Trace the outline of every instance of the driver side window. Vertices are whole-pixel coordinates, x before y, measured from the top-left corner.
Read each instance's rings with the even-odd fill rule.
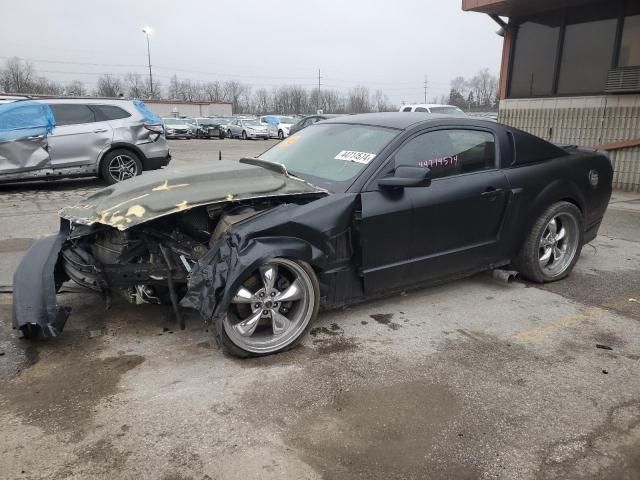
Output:
[[[496,159],[494,135],[488,132],[475,130],[450,130],[432,131],[417,136],[405,143],[398,151],[395,156],[395,167],[402,166],[408,166],[430,168],[432,172],[432,179],[491,169],[495,168]]]

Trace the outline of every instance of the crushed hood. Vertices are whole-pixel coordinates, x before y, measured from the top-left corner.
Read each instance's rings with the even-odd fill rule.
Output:
[[[224,161],[214,161],[210,165],[194,167],[180,167],[155,171],[108,187],[88,196],[77,205],[63,208],[60,213],[62,217],[76,223],[87,225],[98,223],[124,230],[160,217],[187,210],[200,206],[239,200],[277,196],[322,193],[326,191],[289,175],[282,165],[251,159],[247,159],[240,162]]]

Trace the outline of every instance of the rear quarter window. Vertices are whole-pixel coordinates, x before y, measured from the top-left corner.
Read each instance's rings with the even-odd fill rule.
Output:
[[[131,117],[131,114],[125,110],[119,107],[110,105],[92,105],[92,107],[96,113],[96,118],[100,121],[104,121],[121,119]]]
[[[509,133],[513,140],[514,157],[510,165],[520,165],[532,163],[551,159],[569,155],[566,151],[559,147],[540,138],[525,132],[515,129],[510,129]]]

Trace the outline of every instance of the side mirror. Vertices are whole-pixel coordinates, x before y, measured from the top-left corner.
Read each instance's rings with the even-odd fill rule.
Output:
[[[431,183],[431,171],[429,168],[406,166],[400,166],[396,168],[394,176],[382,178],[378,180],[378,185],[382,187],[404,188],[419,187],[428,187]]]

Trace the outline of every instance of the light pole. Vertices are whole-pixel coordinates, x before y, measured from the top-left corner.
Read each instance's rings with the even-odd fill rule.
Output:
[[[146,37],[147,43],[148,58],[149,80],[150,86],[150,90],[149,94],[150,98],[153,98],[153,87],[152,70],[151,65],[150,48],[150,44],[149,37],[153,30],[149,27],[144,27],[142,30]]]

